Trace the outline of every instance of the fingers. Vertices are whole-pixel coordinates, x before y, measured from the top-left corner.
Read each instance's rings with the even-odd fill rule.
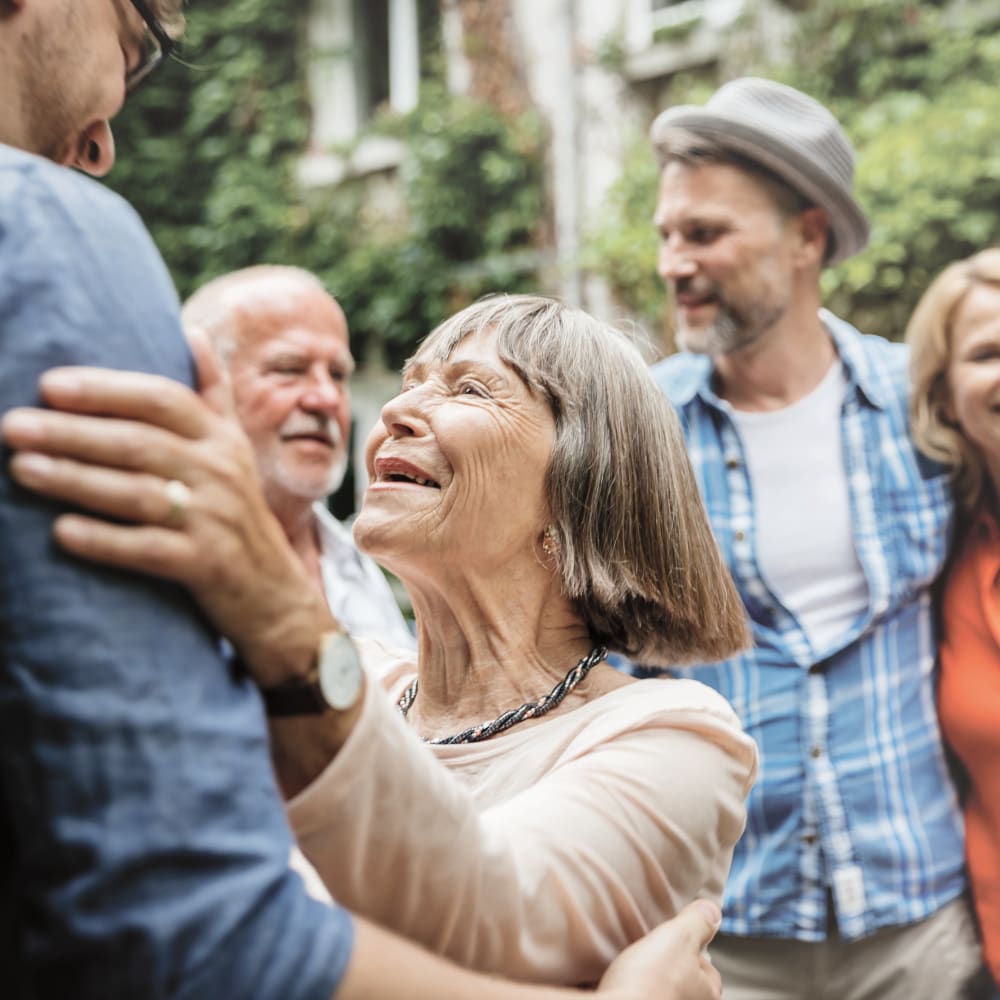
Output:
[[[40,387],[43,398],[52,408],[79,413],[139,420],[190,438],[203,436],[212,415],[211,409],[188,387],[165,377],[146,373],[83,367],[51,369],[41,377]]]
[[[704,949],[708,946],[715,936],[721,923],[722,916],[720,908],[713,901],[706,899],[697,899],[690,903],[681,910],[676,919],[678,923],[686,928],[686,932],[692,935],[699,948]]]
[[[705,950],[717,931],[721,920],[720,908],[709,900],[696,900],[685,907],[674,917],[625,950],[612,964],[602,978],[598,992],[620,990],[622,995],[641,997],[647,1000],[717,1000],[721,995],[721,977],[712,964]]]
[[[191,563],[191,540],[186,534],[163,527],[142,527],[118,525],[74,514],[57,517],[54,528],[54,535],[59,544],[68,552],[82,558],[123,569],[135,570],[188,584],[187,576]]]
[[[184,478],[178,474],[184,463],[182,449],[187,440],[159,428],[125,420],[67,414],[56,411],[16,407],[5,414],[0,424],[5,442],[11,448],[124,469],[141,470],[168,478]]]
[[[203,328],[195,325],[187,325],[184,330],[196,364],[199,395],[214,412],[225,417],[234,417],[235,409],[228,372],[224,366],[210,338]]]
[[[165,481],[162,477],[97,466],[85,465],[70,460],[29,452],[22,452],[12,458],[10,465],[12,477],[23,486],[52,499],[60,500],[106,516],[135,523],[181,527],[184,520],[177,517],[178,499],[169,491],[172,483],[186,491],[185,506],[192,502],[191,492],[176,480]]]

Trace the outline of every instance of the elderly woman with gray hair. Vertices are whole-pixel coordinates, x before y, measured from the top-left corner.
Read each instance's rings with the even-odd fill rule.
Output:
[[[726,658],[747,641],[742,606],[711,536],[675,418],[627,338],[591,317],[541,297],[511,296],[480,301],[433,330],[404,369],[401,394],[387,404],[366,445],[369,486],[355,529],[356,542],[405,583],[413,601],[420,647],[415,662],[370,643],[354,643],[339,628],[295,561],[254,485],[253,461],[232,422],[184,388],[143,375],[88,371],[42,383],[49,404],[114,420],[47,412],[31,447],[59,457],[45,476],[14,459],[13,471],[29,488],[83,505],[115,522],[69,514],[57,521],[57,539],[77,555],[170,577],[187,584],[257,682],[271,717],[273,756],[300,846],[337,902],[466,965],[520,979],[569,984],[594,982],[619,952],[696,896],[719,900],[756,768],[756,750],[725,701],[697,681],[628,679],[603,662],[609,648],[664,665]],[[203,356],[203,397],[211,402],[225,396]]]

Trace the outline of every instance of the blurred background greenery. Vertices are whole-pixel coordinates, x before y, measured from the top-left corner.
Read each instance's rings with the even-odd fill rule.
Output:
[[[418,108],[406,116],[384,114],[372,127],[403,139],[409,152],[398,173],[400,191],[390,210],[380,211],[381,190],[373,200],[362,177],[327,188],[306,188],[297,181],[296,166],[309,142],[310,120],[306,82],[305,4],[298,2],[279,4],[258,0],[200,0],[191,5],[181,56],[155,75],[115,123],[120,159],[108,182],[133,204],[150,228],[183,298],[208,279],[237,268],[263,262],[295,264],[316,272],[340,301],[350,322],[353,352],[362,360],[384,362],[396,371],[417,341],[442,318],[488,291],[537,289],[536,254],[529,252],[545,219],[540,118],[529,112],[508,120],[489,106],[448,94],[431,59]]]
[[[356,177],[335,185],[306,188],[297,179],[296,166],[310,143],[307,6],[302,0],[278,4],[255,0],[198,0],[189,7],[189,31],[178,61],[172,61],[125,110],[116,129],[120,160],[109,182],[135,205],[154,234],[183,296],[210,277],[238,267],[267,261],[299,264],[318,273],[345,306],[358,358],[395,368],[425,333],[445,315],[489,290],[533,290],[551,283],[544,266],[553,228],[551,172],[547,170],[549,127],[536,109],[511,109],[448,94],[439,39],[422,47],[420,102],[409,115],[379,114],[368,128],[404,140],[407,150],[391,194]],[[751,9],[724,29],[733,40],[728,60],[673,74],[666,84],[646,91],[646,124],[665,104],[702,100],[726,77],[748,73],[769,75],[802,88],[832,107],[860,152],[857,193],[873,219],[871,248],[825,275],[829,304],[864,330],[898,338],[913,305],[932,276],[944,265],[1000,239],[1000,149],[996,90],[1000,67],[996,4],[891,0],[783,0],[796,13],[795,30],[778,61],[752,43]],[[576,267],[604,281],[616,305],[656,333],[666,322],[664,292],[655,272],[655,165],[639,127],[600,209],[583,219],[585,239]],[[621,40],[610,34],[597,55],[602,73],[621,71]],[[671,30],[670,44],[682,43],[685,24]]]

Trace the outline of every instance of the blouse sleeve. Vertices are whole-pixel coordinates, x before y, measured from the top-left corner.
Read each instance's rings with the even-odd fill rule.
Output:
[[[524,980],[568,984],[594,982],[623,948],[697,896],[720,898],[733,847],[745,823],[744,801],[756,769],[756,749],[729,711],[700,703],[645,713],[637,724],[615,729],[578,747],[565,748],[542,780],[502,802],[484,808],[411,731],[377,685],[369,683],[361,720],[342,751],[317,781],[289,804],[290,818],[303,851],[339,903],[466,966]]]

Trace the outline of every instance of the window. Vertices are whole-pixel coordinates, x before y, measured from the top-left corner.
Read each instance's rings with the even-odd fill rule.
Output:
[[[310,54],[309,78],[314,112],[313,143],[322,150],[350,143],[379,109],[387,107],[403,114],[413,109],[418,101],[421,63],[421,28],[426,39],[428,33],[420,22],[434,13],[435,5],[417,0],[313,0],[308,39]]]
[[[640,51],[658,42],[673,40],[683,36],[684,29],[694,27],[702,22],[712,27],[721,27],[731,22],[740,11],[743,5],[742,0],[629,0],[628,43],[631,52]]]

